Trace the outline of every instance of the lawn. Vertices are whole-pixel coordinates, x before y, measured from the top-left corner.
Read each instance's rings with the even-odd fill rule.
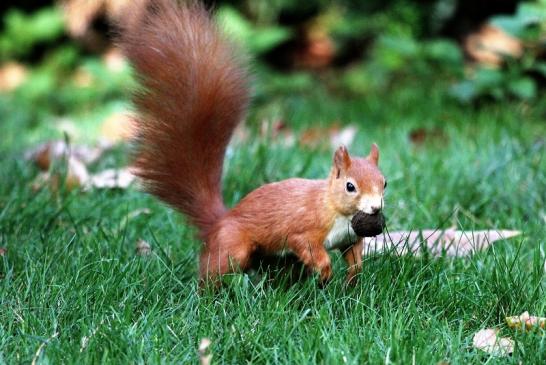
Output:
[[[270,271],[232,275],[220,291],[197,291],[197,262],[199,243],[180,215],[134,187],[127,190],[32,190],[37,169],[22,157],[27,148],[41,141],[61,137],[50,116],[34,115],[31,105],[17,102],[17,96],[0,96],[0,243],[7,251],[0,259],[0,363],[178,363],[196,363],[199,357],[197,348],[202,338],[210,338],[213,363],[313,363],[334,364],[391,363],[395,364],[542,363],[546,357],[545,332],[525,333],[508,329],[503,318],[527,311],[537,315],[546,315],[545,274],[546,230],[546,103],[486,102],[475,105],[461,105],[447,97],[442,86],[415,79],[404,80],[380,94],[355,97],[330,88],[328,78],[313,81],[313,88],[276,86],[257,76],[255,98],[247,123],[248,137],[233,144],[227,156],[224,197],[229,206],[261,184],[294,176],[323,179],[329,171],[333,153],[327,148],[285,144],[286,134],[261,133],[261,121],[283,120],[286,132],[298,136],[313,127],[336,123],[356,125],[358,134],[348,150],[355,154],[366,154],[372,142],[377,142],[381,151],[380,165],[389,182],[385,211],[389,230],[456,227],[460,229],[520,229],[524,234],[466,258],[398,256],[394,252],[364,257],[363,271],[355,287],[344,286],[345,266],[338,252],[333,252],[334,280],[324,288],[319,288],[315,277],[293,281],[285,272]],[[500,333],[515,340],[514,354],[505,358],[492,357],[472,347],[473,333],[488,327],[500,328]],[[82,132],[74,143],[94,141],[97,116],[127,100],[124,94],[112,96],[85,117],[66,108]],[[91,167],[92,171],[126,164],[128,148],[121,145]],[[153,252],[147,256],[136,255],[135,246],[139,238],[148,241]],[[424,144],[410,138],[411,132],[424,137]]]

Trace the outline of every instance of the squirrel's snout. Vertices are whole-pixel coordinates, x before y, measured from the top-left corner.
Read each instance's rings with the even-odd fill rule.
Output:
[[[383,196],[380,194],[366,194],[361,197],[359,203],[358,201],[357,209],[362,212],[366,214],[373,215],[380,213],[383,207]]]

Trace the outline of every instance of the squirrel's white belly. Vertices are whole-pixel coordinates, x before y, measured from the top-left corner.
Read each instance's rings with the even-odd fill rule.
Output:
[[[357,241],[357,237],[353,229],[352,230],[351,219],[353,217],[342,216],[338,216],[335,220],[333,225],[324,241],[324,247],[328,250],[343,247],[355,242]]]

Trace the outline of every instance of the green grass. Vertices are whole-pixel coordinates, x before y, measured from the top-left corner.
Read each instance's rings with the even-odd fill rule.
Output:
[[[30,186],[37,170],[21,157],[25,147],[56,134],[46,120],[34,121],[5,96],[0,99],[2,115],[0,133],[6,137],[0,149],[0,246],[9,250],[0,260],[0,363],[30,363],[35,357],[39,363],[197,363],[199,339],[210,338],[214,363],[290,363],[359,364],[363,363],[432,364],[445,361],[451,364],[483,363],[542,363],[546,357],[546,337],[544,332],[525,334],[506,329],[503,317],[527,311],[546,316],[545,274],[546,226],[546,126],[543,117],[546,105],[492,104],[476,108],[461,106],[448,101],[436,87],[421,89],[419,82],[408,82],[384,94],[362,98],[335,97],[319,87],[316,91],[272,92],[258,97],[247,122],[253,131],[263,119],[281,118],[299,133],[311,125],[335,122],[358,124],[359,134],[349,151],[364,155],[374,140],[381,148],[380,164],[389,181],[386,206],[389,230],[456,226],[465,229],[502,228],[523,230],[522,237],[502,242],[469,258],[400,257],[390,253],[365,257],[362,274],[355,288],[344,287],[345,268],[338,253],[332,253],[335,271],[333,282],[321,290],[313,277],[292,283],[286,274],[275,272],[233,276],[221,291],[198,294],[196,276],[199,244],[180,215],[135,189],[125,191],[53,192],[46,189],[35,193]],[[314,178],[325,177],[331,164],[331,153],[325,150],[283,146],[281,141],[262,138],[256,133],[244,143],[235,146],[229,156],[224,189],[226,202],[231,205],[260,184],[296,175]],[[515,353],[509,358],[493,358],[472,348],[473,333],[484,327],[496,327],[516,341]],[[446,137],[419,148],[408,141],[411,129],[440,127]],[[151,243],[153,254],[145,258],[135,255],[135,243],[140,237]],[[126,159],[123,147],[101,162],[99,167],[121,165]],[[142,208],[149,208],[150,214],[130,214]]]

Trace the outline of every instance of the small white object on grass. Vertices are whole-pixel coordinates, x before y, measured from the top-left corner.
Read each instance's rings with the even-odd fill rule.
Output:
[[[514,342],[509,338],[499,338],[497,335],[499,329],[482,329],[475,334],[473,338],[473,344],[474,348],[484,351],[495,356],[507,356],[513,352],[514,346]]]
[[[209,353],[209,348],[211,344],[211,340],[207,338],[203,338],[200,342],[198,350],[199,354],[200,362],[201,365],[210,365],[212,357],[212,354]]]
[[[137,242],[136,247],[136,251],[137,255],[142,256],[146,256],[150,255],[152,250],[150,244],[146,241],[142,239],[139,239]]]

